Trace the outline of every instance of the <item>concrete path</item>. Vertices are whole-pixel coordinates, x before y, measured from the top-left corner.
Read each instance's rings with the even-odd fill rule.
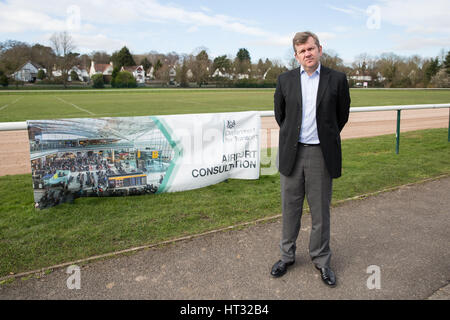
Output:
[[[254,225],[242,229],[216,233],[169,245],[84,265],[80,271],[80,289],[68,289],[66,268],[56,270],[38,279],[16,280],[12,283],[0,286],[0,299],[229,299],[385,299],[450,299],[449,281],[450,277],[450,177],[403,187],[363,199],[346,202],[332,209],[332,266],[338,278],[338,287],[329,288],[322,284],[318,273],[313,267],[307,252],[311,222],[309,214],[304,214],[297,249],[296,263],[290,267],[286,275],[276,280],[269,275],[272,264],[279,258],[280,219]]]

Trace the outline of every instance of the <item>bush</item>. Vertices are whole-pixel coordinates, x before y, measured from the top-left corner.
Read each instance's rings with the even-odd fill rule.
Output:
[[[7,87],[9,83],[9,81],[7,77],[4,73],[4,72],[0,70],[0,85],[4,87]]]
[[[235,81],[234,86],[234,87],[239,88],[275,88],[276,86],[276,81],[267,80],[247,79],[242,79]]]
[[[104,88],[104,84],[103,75],[101,74],[96,74],[91,77],[91,79],[93,84],[93,88]]]
[[[45,70],[40,69],[37,74],[37,79],[42,80],[46,77],[46,75],[44,71]]]
[[[115,78],[114,79],[114,86],[118,88],[133,88],[137,87],[136,79],[134,77],[131,73],[126,71],[121,71],[123,72],[118,72]]]
[[[53,79],[46,78],[40,81],[40,84],[62,84],[64,83],[63,78],[62,76],[58,77],[54,77]]]
[[[74,81],[80,81],[80,80],[77,73],[73,70],[72,70],[70,74],[71,79],[72,83]]]

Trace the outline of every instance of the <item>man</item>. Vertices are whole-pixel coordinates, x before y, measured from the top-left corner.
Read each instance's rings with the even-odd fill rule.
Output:
[[[275,263],[271,271],[272,276],[279,277],[285,274],[288,267],[295,262],[296,242],[300,227],[303,202],[306,194],[312,219],[312,227],[310,236],[309,253],[313,263],[320,272],[322,281],[330,287],[336,286],[336,277],[330,266],[331,251],[329,246],[330,238],[330,207],[332,191],[332,179],[341,176],[341,148],[340,133],[348,120],[350,104],[349,86],[345,74],[325,67],[321,65],[322,47],[317,36],[310,32],[299,32],[293,38],[294,55],[301,67],[281,74],[278,78],[274,99],[275,118],[280,128],[279,141],[278,168],[280,172],[282,207],[282,238],[280,243],[281,259]]]

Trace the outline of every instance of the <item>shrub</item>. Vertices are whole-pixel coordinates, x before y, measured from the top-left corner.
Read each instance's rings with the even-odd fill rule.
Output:
[[[0,70],[0,85],[4,87],[7,87],[9,83],[9,81],[7,77],[4,73],[4,72]]]
[[[77,73],[73,70],[72,70],[70,74],[71,80],[72,81],[80,81],[80,80]]]
[[[42,80],[46,77],[45,71],[41,69],[40,69],[37,74],[37,79]]]
[[[91,79],[93,84],[93,88],[104,88],[104,84],[103,75],[101,74],[96,74],[91,77]]]
[[[136,79],[134,77],[131,73],[126,71],[121,71],[123,72],[118,72],[115,78],[114,79],[114,86],[118,88],[133,88],[137,87]]]

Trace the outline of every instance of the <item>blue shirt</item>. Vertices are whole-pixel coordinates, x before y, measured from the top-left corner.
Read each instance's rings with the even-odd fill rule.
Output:
[[[300,143],[315,144],[319,144],[320,142],[318,135],[317,129],[316,114],[316,105],[318,88],[319,84],[320,74],[320,62],[317,68],[310,77],[301,65],[300,71],[301,75],[302,106],[302,122],[299,139]]]

